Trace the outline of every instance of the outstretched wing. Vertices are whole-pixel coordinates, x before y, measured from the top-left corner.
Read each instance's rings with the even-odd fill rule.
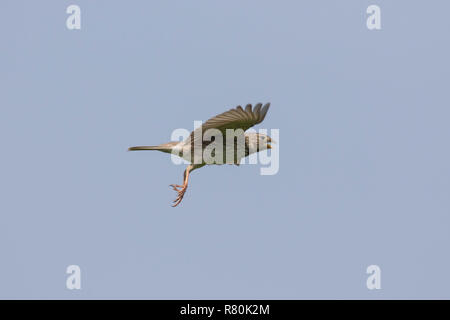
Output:
[[[241,106],[237,106],[235,109],[231,109],[208,120],[199,128],[193,131],[188,139],[190,139],[192,144],[194,141],[194,137],[203,139],[203,136],[208,129],[217,129],[221,131],[224,138],[225,138],[227,129],[241,129],[245,131],[251,127],[262,122],[266,115],[270,106],[270,103],[266,103],[262,108],[262,103],[258,103],[252,108],[252,104],[247,104],[244,110]],[[202,134],[198,134],[201,127]]]

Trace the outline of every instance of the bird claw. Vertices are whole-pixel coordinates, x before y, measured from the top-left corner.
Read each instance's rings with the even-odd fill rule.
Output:
[[[173,184],[169,185],[176,191],[179,192],[180,190],[178,188],[182,189],[184,187],[181,185]]]
[[[178,194],[177,198],[172,202],[175,203],[171,206],[173,207],[176,207],[182,200],[186,191],[187,187],[187,185],[179,185],[174,184],[170,185]],[[181,189],[178,189],[179,188]]]

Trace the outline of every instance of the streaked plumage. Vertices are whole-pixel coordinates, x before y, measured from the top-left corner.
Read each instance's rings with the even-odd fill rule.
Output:
[[[208,164],[202,156],[205,149],[213,142],[208,137],[208,129],[217,129],[222,133],[223,141],[223,158],[221,162],[225,163],[238,165],[242,158],[247,156],[252,153],[271,148],[270,143],[272,141],[269,136],[255,133],[243,133],[249,128],[263,121],[270,107],[270,103],[263,105],[259,103],[252,108],[252,104],[247,104],[244,110],[240,105],[208,120],[200,127],[194,130],[187,139],[181,142],[170,142],[156,146],[144,146],[132,147],[128,149],[129,151],[148,150],[157,150],[162,152],[176,154],[191,163],[184,172],[183,185],[171,185],[178,195],[174,202],[173,206],[177,206],[183,198],[188,185],[189,174],[194,170]],[[229,160],[225,158],[226,153],[227,129],[242,130],[242,134],[234,137],[234,144],[230,147],[234,148],[235,158]],[[243,150],[238,149],[239,144],[235,142],[240,139],[244,140]],[[202,161],[197,163],[196,159],[201,159]],[[211,163],[214,164],[222,164],[220,163]]]

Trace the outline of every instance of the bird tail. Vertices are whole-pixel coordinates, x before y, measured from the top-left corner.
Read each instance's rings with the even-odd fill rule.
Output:
[[[173,148],[178,142],[168,142],[170,143],[163,144],[156,146],[137,146],[128,148],[128,151],[132,151],[151,150],[155,150],[164,152],[169,153],[171,153]]]
[[[136,147],[132,147],[128,148],[128,151],[132,151],[149,150],[163,150],[167,149],[159,146],[134,146]]]

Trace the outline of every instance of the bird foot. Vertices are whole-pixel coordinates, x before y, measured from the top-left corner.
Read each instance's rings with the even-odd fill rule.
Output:
[[[180,191],[178,188],[182,189],[183,187],[183,185],[172,184],[170,185],[175,191],[179,192],[177,191]]]
[[[176,207],[182,200],[186,191],[187,187],[187,184],[183,185],[179,185],[174,184],[170,185],[177,193],[178,194],[177,198],[172,202],[175,203],[171,206],[173,207]]]

